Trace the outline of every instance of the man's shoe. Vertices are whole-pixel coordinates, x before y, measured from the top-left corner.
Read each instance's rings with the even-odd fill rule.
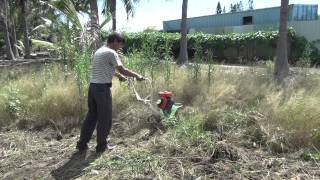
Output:
[[[76,146],[76,150],[77,149],[80,151],[86,151],[88,149],[88,145],[86,144],[85,144],[78,142]]]
[[[107,150],[111,150],[115,148],[117,146],[115,145],[106,144],[104,145],[97,145],[96,149],[96,153],[102,153],[106,151]]]
[[[96,153],[102,153],[107,150],[107,144],[105,143],[101,144],[98,144],[96,147]]]
[[[111,150],[116,148],[116,145],[114,145],[108,144],[107,147],[108,150]]]

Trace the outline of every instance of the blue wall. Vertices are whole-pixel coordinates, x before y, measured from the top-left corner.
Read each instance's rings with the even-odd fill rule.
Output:
[[[318,15],[318,6],[316,5],[294,5],[292,15],[294,21],[301,21],[312,20],[316,20]]]
[[[271,8],[267,8],[240,12],[230,13],[215,15],[204,16],[189,18],[187,20],[188,29],[194,28],[192,29],[215,27],[235,26],[239,26],[243,25],[243,17],[252,16],[252,24],[254,25],[271,24],[275,24],[279,22],[280,16],[280,7],[273,7]],[[288,20],[290,21],[309,20],[313,20],[317,19],[317,15],[318,5],[302,5],[289,5],[289,9]],[[179,18],[178,20],[164,21],[163,26],[164,31],[176,31],[180,29],[180,24],[181,20]]]

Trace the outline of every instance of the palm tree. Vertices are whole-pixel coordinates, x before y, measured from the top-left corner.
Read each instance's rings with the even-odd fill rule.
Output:
[[[188,59],[187,44],[187,8],[188,0],[183,0],[182,7],[182,12],[181,29],[181,33],[180,48],[179,57],[177,63],[177,64],[181,64],[180,65],[188,63]]]
[[[7,57],[9,60],[14,60],[15,58],[14,54],[13,53],[11,45],[9,36],[8,23],[8,5],[7,0],[0,0],[0,18],[1,26],[5,28],[0,28],[2,29],[4,33],[4,37],[6,45],[6,49]]]
[[[282,81],[289,73],[288,55],[287,48],[287,26],[288,10],[288,6],[289,0],[281,0],[280,17],[279,36],[277,47],[277,51],[276,55],[277,55],[275,64],[274,75],[277,80]]]
[[[106,0],[104,1],[108,4],[105,5],[105,7],[107,10],[106,12],[104,8],[103,13],[109,12],[111,14],[112,18],[112,31],[116,31],[117,27],[116,29],[116,0]]]
[[[10,26],[11,32],[10,30],[11,36],[11,44],[13,53],[15,57],[18,57],[19,55],[17,47],[17,39],[16,32],[15,17],[16,19],[15,5],[16,5],[14,0],[11,0],[9,5],[10,9],[10,20],[11,24]]]
[[[100,40],[99,35],[99,17],[97,0],[72,0],[68,1],[63,1],[63,3],[65,3],[64,7],[61,7],[60,10],[66,7],[72,7],[73,5],[73,8],[75,11],[71,13],[83,12],[87,14],[89,14],[90,20],[90,33],[92,41],[92,45],[93,49],[96,49],[99,45]],[[67,21],[69,20],[67,17]],[[89,12],[88,10],[89,8]]]
[[[110,13],[112,17],[112,31],[116,31],[117,30],[116,23],[116,7],[117,5],[116,0],[104,0],[104,7],[102,12],[105,14],[108,13]],[[122,0],[123,3],[126,10],[127,18],[128,19],[130,15],[133,16],[134,16],[135,8],[135,4],[136,4],[141,0]]]
[[[25,58],[30,59],[31,56],[30,55],[31,50],[30,49],[30,45],[28,36],[29,34],[28,30],[29,26],[28,28],[27,15],[27,6],[28,0],[20,0],[20,3],[22,15],[22,24],[24,35],[24,40],[23,42],[25,50]]]
[[[62,15],[67,22],[61,22],[61,17],[54,21],[57,23],[63,24],[69,31],[69,20],[72,25],[71,31],[75,38],[79,40],[79,38],[83,40],[89,35],[91,39],[90,40],[91,44],[87,44],[94,48],[97,48],[99,44],[99,33],[102,28],[111,20],[109,16],[105,16],[105,18],[100,24],[99,22],[98,11],[97,0],[56,0],[54,1],[44,2],[44,4],[54,10],[58,15],[58,17]],[[85,25],[86,26],[90,25],[90,31],[86,31],[89,29],[83,27],[80,22],[80,20],[78,16],[78,12],[89,14],[90,22]]]
[[[90,0],[71,0],[72,4],[73,2],[74,7],[77,12],[83,12],[89,14],[88,8],[89,9]]]
[[[99,38],[99,16],[98,9],[97,0],[90,0],[90,16],[91,22],[90,20],[91,28],[91,33],[93,44],[93,49],[97,49],[98,48]]]

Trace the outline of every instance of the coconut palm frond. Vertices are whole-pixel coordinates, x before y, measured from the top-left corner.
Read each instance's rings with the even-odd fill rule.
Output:
[[[76,27],[81,30],[82,30],[82,26],[79,18],[78,17],[78,13],[75,8],[74,5],[71,0],[53,0],[51,1],[41,1],[41,3],[44,3],[50,7],[61,12],[62,12],[65,17],[66,18]]]
[[[35,39],[31,39],[32,45],[34,48],[40,47],[50,49],[57,49],[57,46],[53,43],[47,41]]]
[[[100,25],[99,24],[99,29],[102,29],[106,24],[112,20],[112,16],[110,12],[108,12],[103,16],[104,18],[104,19]]]
[[[43,24],[42,24],[40,25],[39,25],[34,28],[30,31],[29,36],[36,32],[37,31],[39,31],[47,28],[47,26]]]
[[[136,4],[140,1],[138,0],[122,0],[122,1],[124,4],[126,10],[127,18],[128,20],[129,18],[130,15],[133,17],[135,13],[135,4]]]

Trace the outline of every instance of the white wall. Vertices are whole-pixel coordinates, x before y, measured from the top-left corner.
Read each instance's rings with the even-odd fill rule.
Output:
[[[301,21],[291,22],[290,21],[289,26],[292,26],[296,31],[298,35],[303,36],[309,41],[314,43],[319,50],[320,48],[320,20],[315,20],[317,21]]]

